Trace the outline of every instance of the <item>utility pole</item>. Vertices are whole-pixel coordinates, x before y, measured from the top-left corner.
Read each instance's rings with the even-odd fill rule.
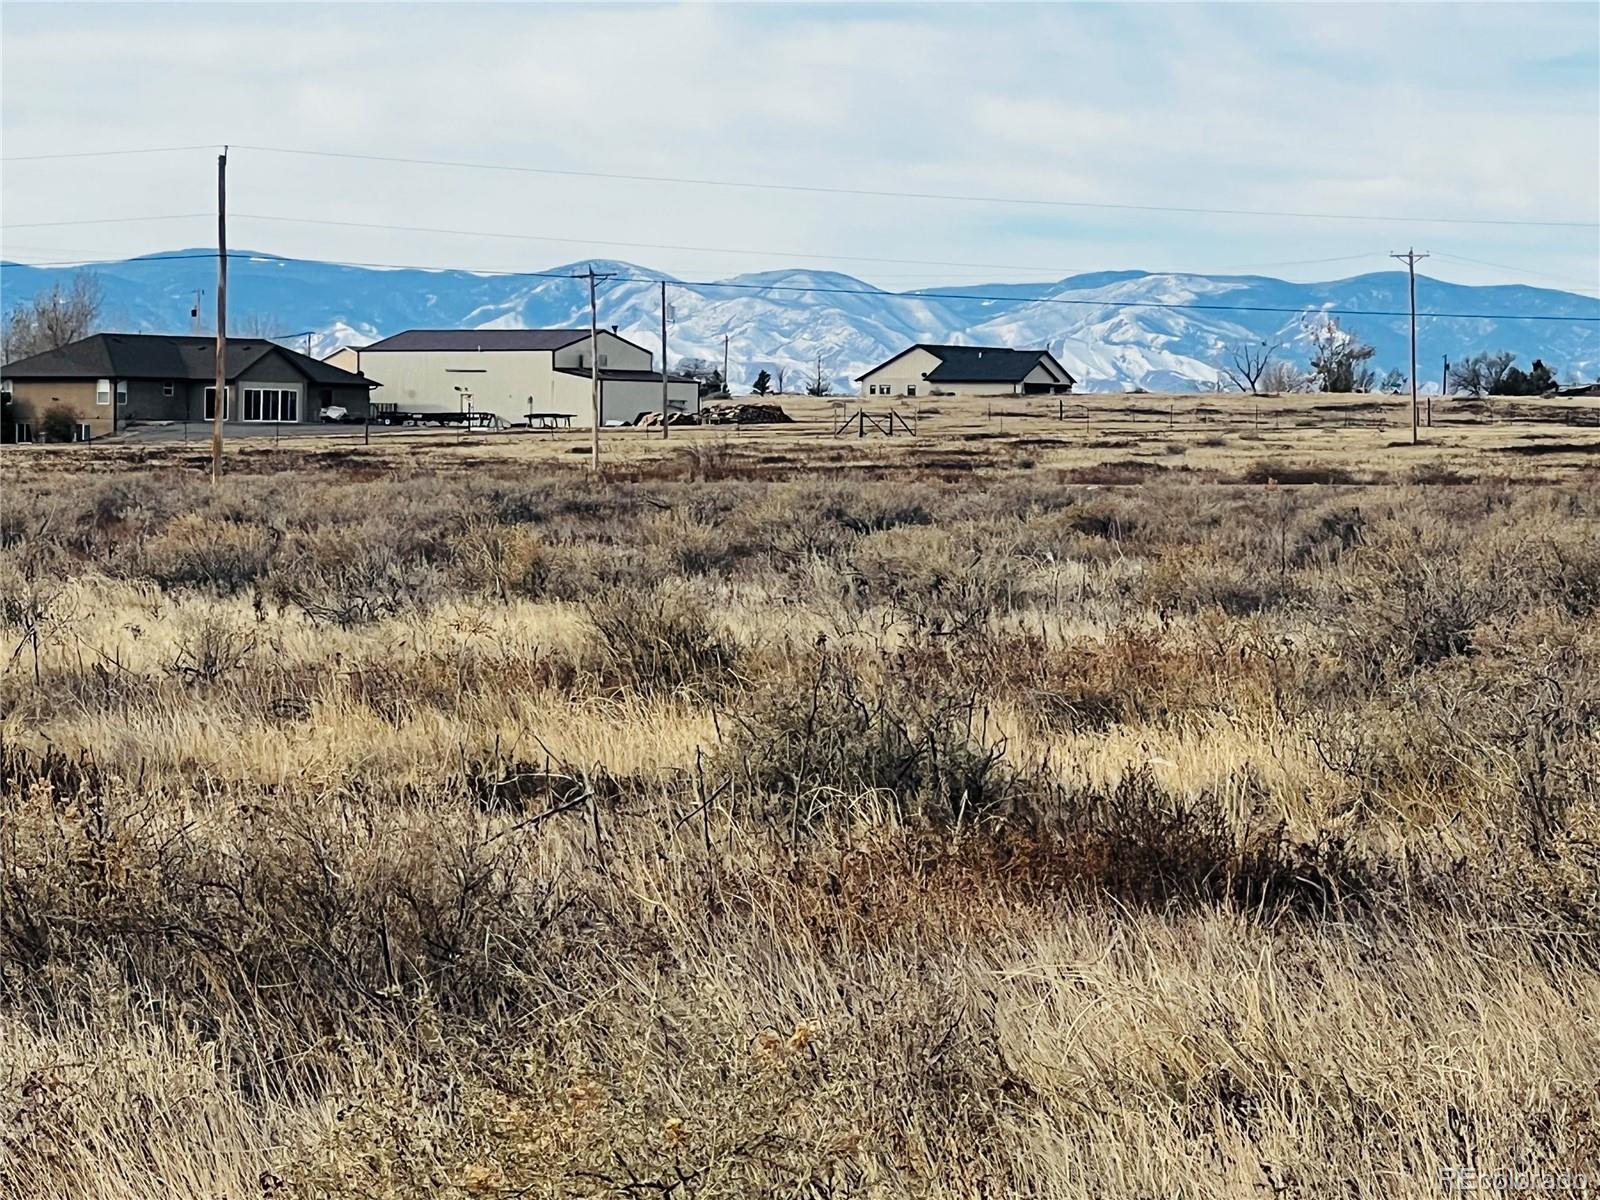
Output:
[[[1416,288],[1415,265],[1419,259],[1429,257],[1426,253],[1419,254],[1412,248],[1403,253],[1392,253],[1391,257],[1405,261],[1408,267],[1410,307],[1410,377],[1412,397],[1411,407],[1412,445],[1419,443],[1419,415],[1417,365],[1416,320]]]
[[[1448,356],[1444,356],[1439,393],[1441,401],[1447,393],[1448,387],[1448,380],[1450,365]],[[1427,406],[1427,424],[1431,429],[1432,399],[1430,395]]]
[[[220,485],[222,469],[223,427],[226,408],[226,290],[227,268],[226,235],[226,182],[227,146],[218,157],[218,208],[217,309],[215,363],[215,397],[213,412],[211,481],[214,487]]]
[[[661,406],[662,440],[668,439],[669,419],[669,387],[667,359],[667,327],[668,321],[667,288],[666,280],[662,279],[660,283],[661,305]]]
[[[722,374],[723,388],[724,395],[731,399],[731,384],[729,378],[729,355],[728,351],[729,343],[729,337],[725,333],[724,340],[724,369]]]
[[[598,474],[600,469],[600,430],[602,415],[602,406],[598,362],[596,287],[597,278],[591,262],[587,274],[589,291],[591,326],[591,342],[590,346],[592,401],[592,414],[591,469]]]

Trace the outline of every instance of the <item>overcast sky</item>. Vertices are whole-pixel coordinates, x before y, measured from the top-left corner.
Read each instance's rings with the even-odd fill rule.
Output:
[[[0,10],[3,256],[37,262],[113,257],[209,243],[213,218],[44,226],[37,223],[211,212],[216,151],[22,161],[23,155],[230,143],[230,242],[242,248],[347,261],[494,269],[537,269],[590,256],[618,258],[696,280],[799,265],[836,269],[893,289],[959,282],[1049,280],[1074,271],[1133,268],[1336,278],[1394,266],[1385,253],[1413,244],[1436,255],[1423,269],[1446,279],[1600,288],[1600,4],[788,5],[50,4],[7,1]],[[460,169],[268,153],[251,145],[596,172],[1040,200],[1373,215],[1385,221],[1309,220],[838,195]],[[1429,224],[1409,217],[1586,222],[1588,227]],[[360,229],[263,217],[407,226],[466,233]]]

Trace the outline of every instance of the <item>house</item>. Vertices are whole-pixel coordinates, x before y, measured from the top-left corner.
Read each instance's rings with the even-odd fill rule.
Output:
[[[0,367],[0,389],[9,413],[8,433],[20,441],[34,440],[47,413],[63,409],[73,424],[75,441],[101,437],[142,422],[210,421],[214,415],[215,337],[102,333]],[[225,420],[249,424],[316,423],[325,408],[341,407],[358,419],[366,413],[374,381],[257,337],[227,339]]]
[[[863,396],[907,397],[1051,394],[1070,392],[1076,381],[1048,350],[1019,350],[997,347],[915,344],[857,378]]]
[[[511,423],[522,423],[532,415],[558,414],[581,426],[591,425],[593,412],[591,372],[598,352],[602,423],[634,422],[642,413],[661,411],[661,378],[650,350],[618,335],[614,330],[599,330],[593,349],[588,329],[407,330],[365,347],[340,349],[326,361],[367,375],[384,385],[383,400],[405,411],[460,411],[470,405],[475,412],[490,412]],[[682,375],[668,378],[668,407],[677,413],[698,410],[698,382]]]

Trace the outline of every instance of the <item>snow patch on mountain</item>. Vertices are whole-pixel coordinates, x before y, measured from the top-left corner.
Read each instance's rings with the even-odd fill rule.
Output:
[[[1376,347],[1373,364],[1380,372],[1409,363],[1408,277],[1399,271],[1326,282],[1294,283],[1266,277],[1111,271],[1082,274],[1042,284],[1003,283],[890,292],[844,273],[799,268],[741,274],[709,283],[668,282],[670,359],[701,358],[720,364],[726,344],[733,384],[740,390],[765,369],[796,391],[820,367],[836,391],[854,392],[854,378],[914,342],[999,345],[1051,350],[1089,390],[1191,390],[1213,386],[1229,346],[1245,340],[1282,345],[1285,358],[1305,361],[1304,325],[1333,309],[1342,327]],[[311,330],[313,351],[321,356],[343,345],[363,345],[409,328],[497,328],[586,327],[589,319],[587,270],[610,277],[598,283],[599,324],[660,353],[660,272],[619,260],[584,260],[522,275],[348,266],[248,252],[230,267],[230,311],[237,326],[264,324],[287,335]],[[1521,286],[1469,287],[1418,277],[1419,311],[1490,314],[1470,319],[1420,319],[1422,379],[1437,382],[1440,360],[1488,350],[1512,350],[1524,364],[1541,357],[1564,377],[1600,375],[1600,300],[1567,292]],[[106,293],[106,327],[131,331],[190,332],[197,290],[205,329],[209,329],[215,266],[202,249],[92,265]],[[70,275],[72,269],[0,264],[0,302],[8,308]]]

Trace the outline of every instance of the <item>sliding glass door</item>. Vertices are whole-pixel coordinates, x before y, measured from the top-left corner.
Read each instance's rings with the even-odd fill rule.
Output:
[[[289,423],[298,421],[299,399],[299,389],[297,385],[248,385],[243,388],[243,406],[242,419],[246,422]]]

